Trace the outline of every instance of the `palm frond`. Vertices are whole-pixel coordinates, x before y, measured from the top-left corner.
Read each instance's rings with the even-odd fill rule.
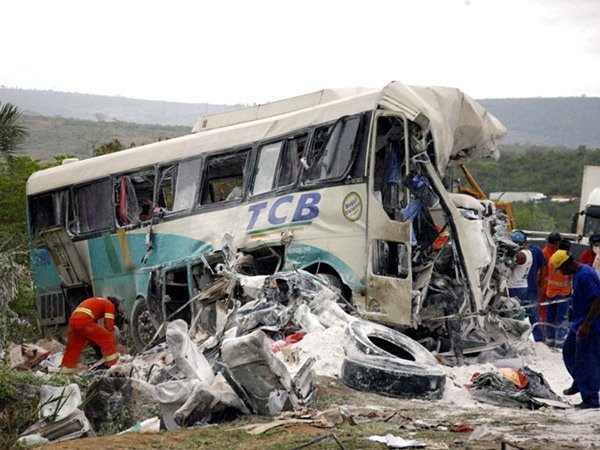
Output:
[[[18,107],[10,103],[2,104],[0,101],[0,156],[9,156],[23,143],[26,138],[28,133],[26,128],[18,123],[21,115],[21,113]]]

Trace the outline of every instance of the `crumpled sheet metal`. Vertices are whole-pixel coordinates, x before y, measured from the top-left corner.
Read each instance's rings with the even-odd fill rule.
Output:
[[[417,119],[419,113],[424,114],[429,120],[429,124],[435,143],[437,171],[443,175],[447,166],[451,162],[466,162],[475,158],[489,158],[498,159],[499,152],[496,146],[497,141],[506,134],[507,130],[498,119],[492,115],[468,95],[456,88],[432,86],[408,86],[398,82],[392,82],[382,90],[380,104],[394,109],[403,104],[410,119]]]

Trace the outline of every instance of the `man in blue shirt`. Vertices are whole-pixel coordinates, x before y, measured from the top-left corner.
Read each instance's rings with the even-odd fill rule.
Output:
[[[582,402],[574,407],[583,409],[594,408],[599,408],[600,374],[600,321],[600,280],[594,269],[589,266],[578,263],[565,250],[558,250],[549,260],[550,267],[558,270],[565,275],[573,275],[573,293],[572,297],[573,319],[566,339],[563,345],[563,358],[566,368],[574,379],[570,394],[581,392]]]

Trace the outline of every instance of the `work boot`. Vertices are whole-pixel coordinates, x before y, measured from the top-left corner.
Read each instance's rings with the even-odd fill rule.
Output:
[[[94,366],[90,368],[90,372],[96,373],[98,372],[102,372],[108,370],[109,368],[108,364],[105,362],[103,362],[103,363],[96,366]]]
[[[570,396],[579,393],[579,389],[573,384],[568,388],[563,390],[563,395]]]
[[[577,409],[596,409],[600,408],[600,405],[596,404],[592,404],[585,401],[582,401],[581,403],[574,405],[574,408]]]

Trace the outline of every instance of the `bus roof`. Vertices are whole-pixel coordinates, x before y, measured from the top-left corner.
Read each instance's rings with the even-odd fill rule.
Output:
[[[430,126],[436,147],[436,161],[438,169],[442,174],[451,159],[462,161],[475,157],[497,157],[496,140],[505,134],[506,130],[499,121],[472,99],[456,88],[408,86],[393,81],[382,89],[362,88],[328,89],[279,101],[201,117],[189,135],[83,160],[37,172],[30,177],[27,184],[27,195],[33,195],[127,171],[167,161],[180,159],[215,150],[238,147],[289,133],[295,130],[335,120],[340,117],[380,108],[401,113],[425,127]]]

